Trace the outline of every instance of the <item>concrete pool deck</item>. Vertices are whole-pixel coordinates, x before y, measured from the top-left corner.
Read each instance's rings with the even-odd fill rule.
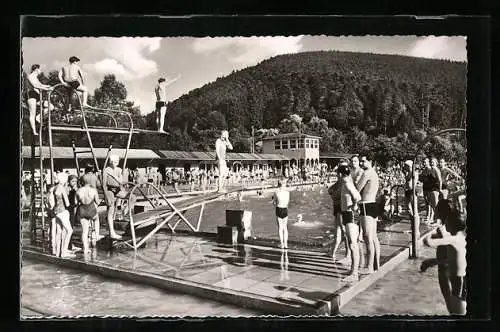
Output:
[[[135,252],[121,247],[110,251],[100,248],[93,249],[91,254],[86,256],[80,255],[73,259],[63,259],[52,256],[42,248],[24,243],[22,250],[23,257],[39,260],[100,275],[157,287],[259,310],[266,313],[281,315],[334,315],[355,296],[367,288],[409,257],[411,236],[408,232],[409,222],[402,221],[388,226],[386,231],[380,231],[379,236],[381,244],[381,266],[379,270],[370,275],[360,275],[360,281],[348,285],[340,281],[346,276],[349,267],[332,261],[325,247],[323,251],[303,249],[289,249],[285,251],[278,248],[255,244],[226,245],[215,242],[216,237],[158,233],[142,248]],[[423,226],[420,233],[425,234],[428,229]],[[344,257],[341,250],[338,257]]]

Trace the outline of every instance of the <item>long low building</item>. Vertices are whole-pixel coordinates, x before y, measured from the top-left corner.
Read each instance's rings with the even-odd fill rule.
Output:
[[[129,149],[127,157],[127,166],[141,168],[162,166],[188,169],[191,168],[197,168],[212,169],[216,164],[216,159],[215,152],[158,150],[150,149]],[[295,163],[295,159],[282,154],[268,153],[227,153],[228,164],[234,171],[243,168],[251,170],[255,167],[265,169],[269,167],[278,168]],[[52,156],[54,160],[54,167],[57,169],[72,169],[76,168],[74,152],[72,147],[54,147],[52,150]],[[81,168],[87,163],[93,163],[93,157],[89,148],[77,148],[79,168]],[[32,158],[31,146],[22,146],[23,170],[29,170],[31,166]],[[108,148],[93,148],[100,167],[102,168],[105,160],[108,154]],[[319,159],[329,164],[333,161],[349,157],[349,154],[331,154],[324,157],[320,156]],[[48,146],[42,147],[42,156],[44,160],[44,168],[50,167],[50,152]],[[112,153],[117,155],[122,159],[124,158],[126,149],[112,149]],[[39,166],[39,147],[35,147],[35,167]]]

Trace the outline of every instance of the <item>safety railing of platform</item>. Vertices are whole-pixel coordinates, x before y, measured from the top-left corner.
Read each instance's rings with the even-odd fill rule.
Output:
[[[99,171],[99,167],[95,153],[87,121],[86,114],[89,113],[111,117],[115,125],[115,129],[119,127],[115,117],[108,112],[113,112],[125,116],[130,124],[129,128],[126,128],[128,132],[128,135],[125,153],[123,160],[123,175],[125,172],[126,164],[129,152],[132,136],[134,129],[134,124],[132,118],[128,112],[114,109],[107,109],[90,106],[84,106],[89,109],[84,109],[81,99],[76,90],[71,90],[76,95],[80,107],[78,111],[82,113],[83,127],[87,135],[90,147],[96,167],[96,170]],[[58,84],[53,86],[48,95],[48,114],[49,148],[51,171],[54,172],[54,165],[52,153],[53,144],[52,143],[52,117],[50,104],[52,95],[55,90],[58,95],[63,95],[56,90],[56,88],[65,86],[62,84]],[[71,96],[67,103],[71,104]],[[109,133],[114,133],[110,129]],[[106,133],[105,129],[101,132]]]

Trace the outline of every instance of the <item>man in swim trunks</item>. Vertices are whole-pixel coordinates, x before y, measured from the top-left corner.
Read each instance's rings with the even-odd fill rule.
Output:
[[[34,136],[38,135],[36,128],[35,122],[36,118],[36,109],[37,103],[42,103],[40,92],[42,90],[48,91],[52,89],[52,87],[48,85],[43,84],[39,81],[38,77],[42,72],[39,64],[34,64],[31,68],[31,73],[27,75],[27,102],[29,113],[29,120],[32,131]],[[51,111],[54,107],[50,104]]]
[[[376,201],[379,185],[379,178],[376,172],[372,167],[373,157],[368,153],[361,156],[360,163],[363,173],[356,185],[357,190],[360,192],[361,196],[360,207],[361,225],[367,250],[367,273],[371,273],[375,270],[378,270],[380,263],[380,244],[377,235],[377,219],[380,214],[379,206]]]
[[[273,200],[273,205],[277,208],[275,209],[279,235],[280,241],[280,249],[287,249],[288,235],[287,223],[288,219],[288,205],[290,198],[290,192],[286,188],[286,180],[280,179],[278,182],[278,190],[274,194],[272,198]]]
[[[128,199],[131,194],[123,187],[122,172],[121,168],[118,167],[119,162],[119,158],[116,154],[109,157],[109,166],[103,170],[103,186],[105,199],[108,209],[107,214],[107,218],[109,229],[109,234],[112,239],[120,239],[123,238],[114,231],[114,217],[116,198],[124,199]],[[135,196],[132,194],[131,204],[128,208],[133,208],[135,201]]]
[[[101,238],[99,234],[100,227],[97,207],[99,204],[99,196],[97,191],[90,183],[86,183],[83,187],[79,188],[76,194],[76,202],[77,206],[75,218],[76,221],[81,223],[82,227],[82,240],[84,253],[90,253],[89,238],[89,230],[90,222],[93,221],[97,241]]]
[[[402,170],[404,175],[405,183],[404,187],[405,189],[405,204],[409,214],[410,218],[413,218],[413,187],[418,177],[417,172],[415,172],[415,176],[413,179],[412,176],[413,160],[405,160]]]
[[[156,115],[157,131],[165,133],[164,128],[164,123],[166,112],[167,106],[167,102],[166,87],[172,84],[176,81],[181,78],[180,73],[176,78],[167,81],[165,78],[158,79],[158,83],[155,88],[156,102]]]
[[[226,158],[226,150],[228,149],[232,151],[233,147],[229,140],[229,134],[227,130],[223,130],[220,137],[216,141],[215,147],[216,149],[216,157],[218,164],[219,175],[218,180],[218,188],[217,192],[223,192],[223,188],[226,181],[226,177],[228,173],[228,170]]]
[[[351,259],[351,269],[349,275],[341,281],[347,282],[351,282],[359,280],[359,275],[360,255],[358,243],[359,229],[358,222],[354,217],[354,213],[358,208],[357,203],[360,201],[361,197],[353,182],[350,172],[351,171],[348,165],[340,165],[337,170],[340,179],[341,185],[340,189],[341,193],[340,205],[342,217],[342,225],[346,228],[347,238]]]
[[[69,65],[63,66],[59,72],[58,78],[63,85],[70,87],[74,90],[81,92],[83,96],[82,107],[87,107],[89,106],[87,102],[88,96],[88,91],[84,84],[84,78],[83,73],[81,69],[78,64],[80,61],[80,59],[74,56],[69,58]]]

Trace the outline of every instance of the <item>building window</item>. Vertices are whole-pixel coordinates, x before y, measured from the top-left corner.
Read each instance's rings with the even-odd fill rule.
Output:
[[[319,142],[316,138],[316,140],[314,140],[314,148],[319,148]]]
[[[279,140],[275,140],[274,142],[274,146],[275,150],[277,150],[281,149],[281,141]]]
[[[302,148],[300,149],[304,148],[304,139],[299,139],[298,148]]]
[[[306,138],[305,141],[305,148],[310,148],[310,140]]]
[[[288,149],[288,140],[282,140],[282,149]]]
[[[290,140],[290,149],[295,149],[297,146],[297,141],[295,139],[291,139],[293,140]]]

